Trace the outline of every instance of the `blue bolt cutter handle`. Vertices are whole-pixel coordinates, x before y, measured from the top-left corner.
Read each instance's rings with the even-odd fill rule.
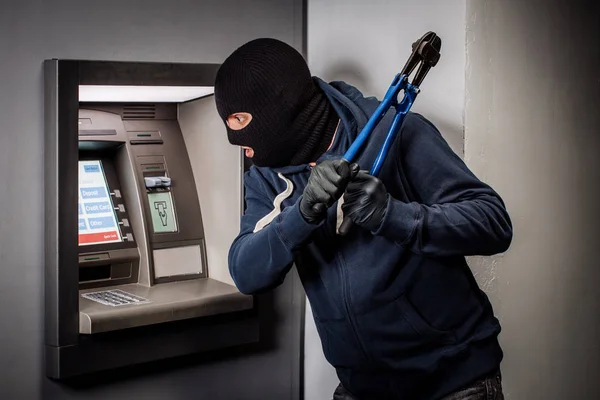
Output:
[[[395,139],[406,116],[420,91],[419,87],[430,68],[436,65],[440,58],[441,40],[435,33],[429,32],[411,46],[413,51],[402,71],[396,75],[380,104],[345,154],[343,158],[351,163],[356,159],[371,133],[391,107],[395,107],[396,113],[389,129],[385,140],[369,172],[372,176],[378,176],[390,148]],[[345,217],[339,229],[339,235],[347,235],[352,225],[351,218]],[[408,78],[416,66],[421,63],[412,83],[408,83]],[[401,102],[397,102],[400,91],[404,91],[404,96]]]

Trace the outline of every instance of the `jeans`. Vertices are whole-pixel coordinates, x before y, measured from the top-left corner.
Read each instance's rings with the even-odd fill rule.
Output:
[[[443,398],[442,400],[504,400],[504,397],[502,389],[502,381],[500,372],[498,372],[476,382],[470,386],[457,392]]]
[[[502,389],[502,381],[500,372],[498,372],[487,376],[489,377],[476,381],[471,385],[452,394],[439,400],[504,400],[504,397]],[[359,400],[354,397],[340,384],[336,389],[333,396],[333,400]]]

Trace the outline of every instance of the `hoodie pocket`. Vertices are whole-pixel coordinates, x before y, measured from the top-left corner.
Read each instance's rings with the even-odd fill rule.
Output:
[[[405,294],[396,301],[397,306],[405,319],[419,336],[419,337],[423,339],[423,343],[450,344],[454,343],[454,336],[453,331],[446,331],[437,329],[428,323],[420,314]]]
[[[455,261],[449,260],[442,262],[438,260],[429,260],[426,268],[421,268],[415,273],[413,282],[405,293],[406,300],[424,323],[429,326],[442,331],[456,331],[458,336],[464,339],[474,332],[485,316],[485,310],[479,289],[466,264],[459,260]]]
[[[352,328],[350,324],[346,319],[338,320],[316,321],[316,325],[322,344],[324,355],[328,362],[336,368],[340,368],[358,370],[365,368],[367,361],[366,357],[352,332]]]
[[[426,368],[431,362],[428,357],[433,356],[445,347],[451,345],[455,342],[453,332],[437,330],[425,321],[406,296],[402,296],[382,306],[371,310],[355,317],[362,338],[368,345],[368,351],[382,368]]]

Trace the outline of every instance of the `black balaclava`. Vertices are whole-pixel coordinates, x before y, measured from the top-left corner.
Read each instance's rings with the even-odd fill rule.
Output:
[[[256,166],[275,167],[304,164],[315,161],[326,151],[331,143],[339,118],[323,92],[316,84],[302,55],[292,47],[278,40],[266,38],[253,40],[240,47],[227,58],[218,71],[215,83],[215,97],[217,109],[222,119],[226,120],[229,115],[238,112],[246,112],[252,115],[252,121],[241,130],[233,130],[226,125],[229,142],[234,145],[251,147],[255,153],[252,161]]]

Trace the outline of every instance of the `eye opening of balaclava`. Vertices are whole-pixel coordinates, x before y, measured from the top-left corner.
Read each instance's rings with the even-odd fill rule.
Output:
[[[304,164],[314,161],[327,150],[333,137],[338,120],[338,116],[323,92],[316,84],[302,55],[292,47],[276,39],[263,38],[250,41],[233,52],[220,67],[215,82],[215,101],[220,117],[224,120],[229,142],[234,145],[251,147],[254,151],[253,163],[258,166],[273,167]],[[252,114],[252,119],[248,125],[238,130],[230,129],[226,122],[228,116],[237,112],[246,112]]]

